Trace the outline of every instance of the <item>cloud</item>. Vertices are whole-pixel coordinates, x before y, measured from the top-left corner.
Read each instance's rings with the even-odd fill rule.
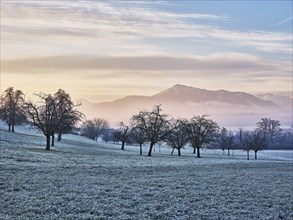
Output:
[[[66,43],[71,42],[74,46],[77,36],[80,44],[88,42],[89,40],[96,44],[97,50],[101,44],[109,44],[110,48],[113,41],[120,42],[120,44],[130,45],[133,40],[143,40],[149,38],[192,38],[216,40],[224,40],[235,45],[241,45],[267,52],[291,54],[293,51],[287,48],[292,48],[292,34],[275,32],[258,31],[254,30],[248,31],[237,31],[208,25],[203,21],[218,20],[223,21],[231,19],[227,16],[211,14],[197,13],[182,13],[166,11],[152,4],[139,4],[128,1],[112,1],[108,2],[102,1],[78,1],[74,2],[68,1],[52,1],[38,2],[34,1],[14,2],[3,2],[1,14],[3,30],[2,31],[6,39],[18,38],[23,35],[26,40],[36,41],[36,36],[43,38],[43,41],[51,41],[54,36]]]
[[[287,18],[275,24],[276,26],[284,24],[293,20],[293,16],[292,15]]]
[[[290,90],[292,86],[292,79],[291,62],[287,62],[275,60],[266,60],[249,54],[233,53],[216,53],[206,56],[172,57],[163,56],[119,57],[81,56],[62,56],[36,57],[27,59],[1,60],[1,86],[5,88],[12,85],[16,87],[32,93],[38,91],[50,92],[55,91],[59,88],[64,88],[78,98],[83,97],[90,97],[90,100],[100,101],[113,100],[130,94],[143,95],[150,95],[178,83],[185,84],[208,89],[225,89],[237,91],[251,91]]]
[[[79,95],[79,91],[85,91],[81,95],[98,96],[108,87],[107,94],[115,93],[115,97],[130,94],[134,94],[146,92],[146,87],[151,86],[157,90],[146,94],[151,94],[177,83],[187,84],[209,89],[215,88],[219,89],[250,90],[291,89],[292,75],[292,61],[287,58],[292,56],[292,33],[274,32],[255,30],[247,31],[225,28],[225,23],[233,19],[228,15],[201,13],[182,13],[175,7],[178,2],[164,1],[152,3],[148,1],[18,1],[1,1],[1,82],[3,87],[12,85],[16,87],[43,90],[49,87],[53,90],[63,87]],[[114,93],[119,86],[119,91]]]
[[[265,60],[252,55],[236,53],[231,53],[217,54],[217,53],[206,56],[180,57],[161,56],[119,57],[81,56],[60,56],[38,57],[25,59],[7,60],[2,61],[2,72],[35,73],[58,73],[84,71],[99,71],[108,70],[131,71],[148,71],[177,72],[184,71],[199,72],[201,71],[214,73],[217,72],[227,72],[231,73],[255,71],[263,72],[266,71],[272,72],[273,71],[284,73],[290,71],[290,63],[283,62],[279,61]]]
[[[237,44],[246,45],[255,48],[262,51],[279,53],[283,53],[292,54],[292,42],[293,38],[291,34],[274,32],[256,31],[243,32],[219,29],[216,29],[208,33],[215,38],[225,39],[231,42],[239,43]]]

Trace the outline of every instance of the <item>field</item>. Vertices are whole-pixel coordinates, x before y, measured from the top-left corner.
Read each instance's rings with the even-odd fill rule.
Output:
[[[0,219],[129,219],[256,219],[293,219],[293,193],[292,189],[293,181],[292,152],[260,152],[257,160],[252,159],[247,162],[245,152],[235,151],[232,156],[222,155],[222,151],[212,150],[202,150],[202,159],[195,158],[191,149],[185,149],[182,156],[170,156],[171,150],[164,147],[156,148],[152,157],[146,157],[147,147],[144,148],[144,156],[140,156],[138,147],[126,146],[126,151],[121,151],[118,145],[99,143],[78,136],[68,135],[50,151],[44,151],[45,139],[40,134],[36,135],[31,132],[14,134],[1,130],[0,165]]]

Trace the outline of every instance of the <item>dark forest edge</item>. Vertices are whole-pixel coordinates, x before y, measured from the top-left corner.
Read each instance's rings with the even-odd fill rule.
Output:
[[[195,155],[199,158],[201,157],[200,150],[203,148],[220,149],[224,152],[227,151],[230,157],[230,150],[243,150],[247,152],[247,159],[249,159],[249,152],[253,151],[256,160],[258,151],[266,149],[275,150],[286,149],[293,150],[293,123],[289,129],[281,129],[281,125],[279,121],[268,118],[262,118],[257,122],[255,130],[249,131],[245,131],[241,128],[236,132],[229,131],[227,128],[221,127],[207,115],[194,116],[190,119],[174,118],[167,114],[163,114],[161,105],[155,105],[151,111],[143,110],[131,117],[128,124],[124,122],[120,122],[117,129],[110,128],[108,121],[101,118],[95,118],[91,120],[87,120],[83,113],[77,110],[81,103],[73,103],[69,94],[60,88],[55,94],[35,93],[38,102],[26,101],[24,93],[20,90],[16,90],[12,87],[8,87],[1,95],[0,112],[0,119],[7,124],[9,132],[15,132],[15,126],[23,124],[28,124],[36,128],[42,132],[46,138],[46,151],[55,144],[55,135],[57,135],[57,141],[62,141],[62,134],[75,133],[85,136],[93,140],[97,141],[101,139],[105,142],[117,143],[121,144],[121,150],[125,150],[125,145],[138,145],[142,156],[142,148],[145,144],[149,144],[148,156],[152,156],[154,145],[164,143],[172,149],[171,156],[176,149],[179,157],[181,154],[181,150],[187,146],[192,147]]]

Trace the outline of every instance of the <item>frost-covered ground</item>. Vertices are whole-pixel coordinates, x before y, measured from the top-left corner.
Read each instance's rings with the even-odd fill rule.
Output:
[[[186,149],[182,152],[183,156],[170,156],[171,149],[163,147],[156,147],[153,157],[140,156],[138,147],[126,146],[126,151],[121,151],[118,145],[99,143],[78,136],[68,135],[50,151],[44,151],[45,139],[39,134],[35,136],[35,131],[22,128],[15,134],[0,130],[0,167],[0,219],[238,219],[293,219],[293,168],[292,151],[260,152],[257,160],[252,159],[247,162],[245,152],[239,151],[234,151],[232,156],[222,155],[222,151],[212,150],[202,150],[202,158],[198,159],[191,153],[191,149]],[[147,152],[146,146],[143,153]]]

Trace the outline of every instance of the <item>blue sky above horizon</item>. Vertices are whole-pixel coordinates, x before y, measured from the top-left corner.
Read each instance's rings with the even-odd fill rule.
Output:
[[[62,87],[77,99],[84,98],[95,102],[112,100],[129,95],[151,95],[178,83],[211,90],[224,89],[234,91],[257,92],[292,92],[292,1],[96,1],[11,1],[1,0],[1,91],[10,86],[27,91],[29,95],[35,92],[53,92]]]

